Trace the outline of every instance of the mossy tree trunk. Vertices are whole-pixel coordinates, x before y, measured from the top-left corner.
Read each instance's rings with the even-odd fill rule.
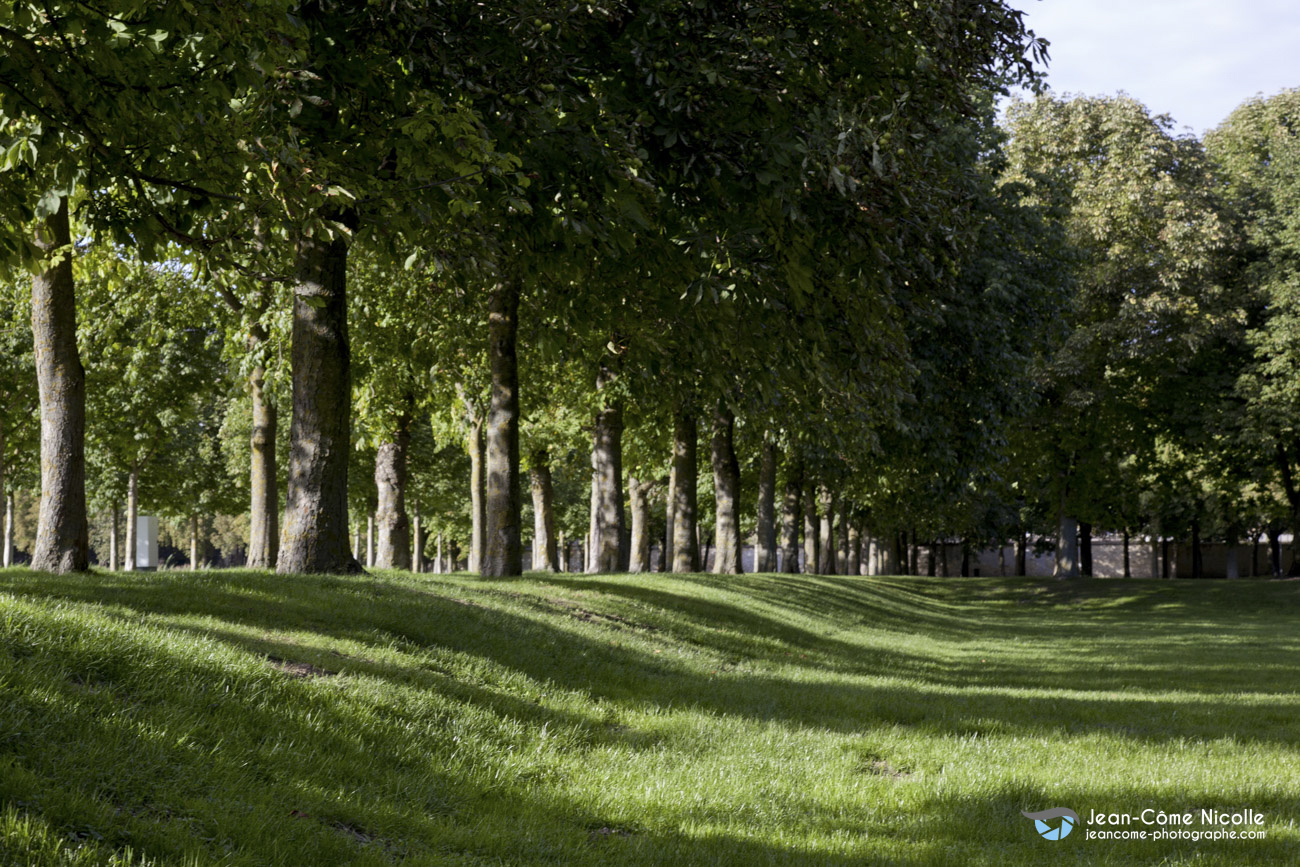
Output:
[[[791,574],[799,572],[799,531],[802,484],[802,463],[796,459],[791,461],[787,468],[787,477],[782,505],[782,571]]]
[[[561,571],[556,537],[552,479],[549,464],[549,455],[544,449],[533,453],[530,463],[530,485],[534,515],[533,570],[549,572]]]
[[[265,393],[265,369],[258,365],[249,376],[252,407],[250,489],[251,493],[250,516],[250,539],[247,565],[251,568],[275,569],[278,560],[279,526],[278,516],[279,504],[277,474],[276,443],[278,421],[276,408]]]
[[[40,401],[41,445],[41,495],[38,529],[31,566],[35,570],[60,574],[89,569],[89,549],[85,491],[85,375],[78,353],[75,314],[76,308],[68,203],[63,198],[56,212],[47,217],[35,234],[35,243],[45,258],[47,267],[33,278],[31,304],[34,355]]]
[[[638,480],[634,477],[629,477],[629,495],[631,515],[631,534],[629,571],[633,573],[646,573],[651,571],[650,496],[654,486],[654,482]]]
[[[697,528],[698,513],[697,500],[698,465],[697,460],[698,432],[695,414],[679,404],[674,410],[674,421],[671,498],[673,518],[671,571],[675,573],[698,572],[700,568]]]
[[[776,488],[776,471],[778,452],[776,444],[769,441],[763,444],[759,474],[756,523],[756,538],[754,572],[775,572],[777,567],[777,534],[775,510]]]
[[[485,535],[481,575],[493,577],[516,576],[522,574],[522,514],[519,449],[519,431],[520,409],[517,348],[519,294],[518,283],[512,279],[504,279],[488,293],[489,319],[489,363],[491,379],[491,393],[486,426]]]
[[[408,410],[399,417],[390,440],[380,444],[376,452],[375,481],[377,494],[376,527],[377,538],[375,566],[381,568],[409,570],[411,566],[411,529],[405,502],[405,496],[408,474],[408,457],[412,416]],[[408,407],[414,399],[408,398]]]
[[[716,552],[713,573],[718,574],[741,574],[741,542],[739,524],[739,492],[740,480],[739,467],[734,447],[735,418],[730,409],[720,402],[715,412],[711,448],[711,458],[715,489],[715,528],[714,545]]]
[[[607,397],[606,405],[595,415],[591,458],[592,478],[590,524],[590,550],[588,556],[588,571],[594,573],[607,573],[619,571],[624,560],[623,547],[624,506],[623,502],[622,457],[623,414],[618,399]],[[614,373],[602,364],[597,383],[597,390],[606,390],[613,381]]]
[[[290,430],[291,445],[285,510],[276,568],[279,573],[355,573],[362,570],[349,548],[347,489],[352,397],[346,290],[347,245],[340,237],[329,241],[306,237],[298,242],[292,333],[292,408]]]

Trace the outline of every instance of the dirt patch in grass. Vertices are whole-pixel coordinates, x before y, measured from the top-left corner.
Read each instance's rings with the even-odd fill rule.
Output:
[[[565,612],[577,619],[587,622],[605,623],[617,629],[626,628],[651,631],[655,631],[657,627],[616,614],[592,611],[582,607],[577,603],[571,600],[556,598],[545,598],[544,602],[551,607]]]
[[[317,677],[330,677],[337,676],[338,672],[321,668],[310,663],[291,661],[269,654],[266,658],[273,668],[289,676],[302,679]]]

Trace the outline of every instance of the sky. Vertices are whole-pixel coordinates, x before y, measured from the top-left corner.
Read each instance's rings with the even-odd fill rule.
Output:
[[[1018,3],[1011,4],[1025,10],[1027,27],[1050,41],[1048,83],[1055,93],[1113,94],[1121,90],[1143,102],[1154,113],[1167,113],[1175,120],[1175,132],[1191,131],[1198,136],[1221,122],[1237,105],[1258,93],[1271,95],[1283,89],[1300,87],[1300,0],[1022,0]]]

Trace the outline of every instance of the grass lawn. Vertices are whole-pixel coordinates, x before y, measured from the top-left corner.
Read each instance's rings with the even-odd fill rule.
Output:
[[[387,573],[355,577],[285,577],[246,571],[55,577],[0,569],[0,864],[673,864],[1225,864],[1300,863],[1300,583],[1109,581],[1068,584],[1020,579],[828,578],[797,576],[535,576],[513,581]],[[1262,812],[1265,840],[1087,840],[1091,813],[1139,813],[1146,808],[1167,813],[1202,810]],[[1065,840],[1044,841],[1020,812],[1069,806],[1086,822]]]

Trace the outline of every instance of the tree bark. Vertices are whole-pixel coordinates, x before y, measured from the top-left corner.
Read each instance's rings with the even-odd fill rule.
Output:
[[[449,571],[446,567],[444,556],[443,534],[440,530],[436,536],[436,551],[435,574],[444,574]]]
[[[109,567],[110,571],[117,571],[119,567],[119,557],[120,539],[119,535],[120,513],[120,505],[115,499],[110,506],[110,538]],[[5,565],[9,565],[7,555]]]
[[[625,523],[621,440],[623,429],[622,409],[618,400],[607,395],[605,406],[594,417],[593,444],[591,456],[592,480],[590,512],[590,546],[588,571],[592,573],[617,573],[623,561],[623,528]],[[597,380],[597,391],[605,391],[614,380],[614,372],[602,364]]]
[[[375,514],[372,512],[367,515],[366,561],[365,559],[365,566],[372,569],[375,565],[376,555],[375,545],[376,541]]]
[[[715,412],[711,452],[715,489],[715,510],[716,514],[714,544],[716,551],[713,573],[718,574],[741,574],[741,542],[739,526],[739,467],[734,448],[734,414],[720,401]]]
[[[128,476],[127,510],[126,519],[126,538],[124,562],[124,571],[135,571],[137,567],[138,541],[138,482],[139,472],[136,467],[131,467]]]
[[[15,497],[12,490],[7,493],[5,500],[5,518],[3,544],[3,567],[9,567],[13,565],[14,549],[14,535],[15,531],[14,518]]]
[[[1058,542],[1056,552],[1056,578],[1074,579],[1080,577],[1078,558],[1077,521],[1073,518],[1061,514],[1059,519],[1058,536]]]
[[[778,451],[775,443],[767,441],[763,444],[758,484],[758,492],[754,572],[775,572],[777,568],[777,532],[775,516],[776,474]]]
[[[348,546],[348,460],[350,451],[351,395],[350,345],[348,336],[346,286],[347,244],[340,238],[327,241],[304,237],[298,243],[293,307],[291,444],[285,514],[277,560],[278,573],[354,573],[362,571]]]
[[[1088,522],[1079,522],[1080,573],[1084,577],[1093,577],[1092,548],[1092,525]]]
[[[1192,560],[1192,579],[1201,579],[1203,576],[1203,566],[1201,544],[1200,524],[1198,520],[1193,520],[1191,528]]]
[[[424,560],[425,536],[418,501],[413,511],[413,544],[414,552],[412,558],[412,570],[419,575],[424,572]]]
[[[645,573],[651,571],[651,547],[649,495],[653,487],[653,482],[643,482],[629,476],[629,496],[631,507],[631,537],[629,571],[633,573]]]
[[[1126,526],[1123,531],[1123,578],[1131,578],[1130,557],[1130,533]]]
[[[533,570],[551,572],[561,571],[557,551],[553,502],[553,488],[548,453],[543,449],[532,454],[530,477],[530,484],[534,515]]]
[[[490,577],[519,576],[523,571],[522,548],[522,511],[519,446],[520,405],[517,348],[519,285],[514,279],[504,279],[488,293],[489,321],[488,325],[491,392],[487,423],[486,462],[486,535],[482,575]]]
[[[802,487],[802,463],[797,459],[790,459],[787,468],[787,478],[782,505],[782,559],[781,568],[783,572],[793,574],[799,572],[799,538],[800,506]]]
[[[259,366],[254,369],[249,378],[252,402],[252,429],[250,439],[250,486],[251,494],[250,517],[250,538],[247,564],[249,568],[274,569],[277,562],[279,538],[278,513],[279,509],[276,454],[277,415],[275,405],[267,399],[264,391],[265,369]]]
[[[819,558],[820,554],[820,546],[818,542],[819,531],[815,487],[812,480],[805,475],[803,494],[804,546],[804,566],[803,570],[805,574],[820,574]]]
[[[85,374],[77,352],[76,307],[68,206],[66,197],[36,232],[34,240],[47,262],[47,268],[33,278],[31,299],[34,354],[40,400],[41,444],[41,497],[37,537],[31,566],[34,570],[59,574],[84,571],[89,568],[89,549],[85,491]]]
[[[836,574],[843,575],[848,574],[849,552],[849,543],[848,522],[845,511],[842,507],[837,516],[838,522],[836,540],[837,549],[836,560]]]
[[[698,470],[697,457],[698,434],[696,418],[690,411],[679,406],[674,409],[674,432],[672,477],[673,527],[671,568],[673,573],[688,573],[700,571],[697,525],[697,474]]]
[[[484,423],[483,416],[477,412],[473,412],[469,427],[468,449],[471,463],[470,493],[471,521],[471,541],[469,553],[468,572],[481,573],[485,551],[486,493]]]
[[[189,571],[198,571],[198,515],[190,515],[190,560]]]
[[[1018,533],[1017,537],[1016,558],[1015,575],[1024,577],[1027,572],[1027,534],[1022,528]]]
[[[835,507],[836,503],[834,494],[829,487],[822,485],[819,489],[819,503],[821,514],[818,561],[818,574],[832,575],[837,574],[836,563],[836,550],[834,529]]]
[[[411,414],[407,410],[398,419],[390,441],[380,443],[376,453],[375,480],[377,495],[376,526],[377,534],[376,555],[374,565],[379,568],[407,570],[411,569],[411,530],[405,503],[405,493],[408,475],[408,454],[410,439]]]
[[[857,520],[847,520],[848,558],[845,574],[857,576],[861,574],[861,556],[862,540],[859,526]]]

